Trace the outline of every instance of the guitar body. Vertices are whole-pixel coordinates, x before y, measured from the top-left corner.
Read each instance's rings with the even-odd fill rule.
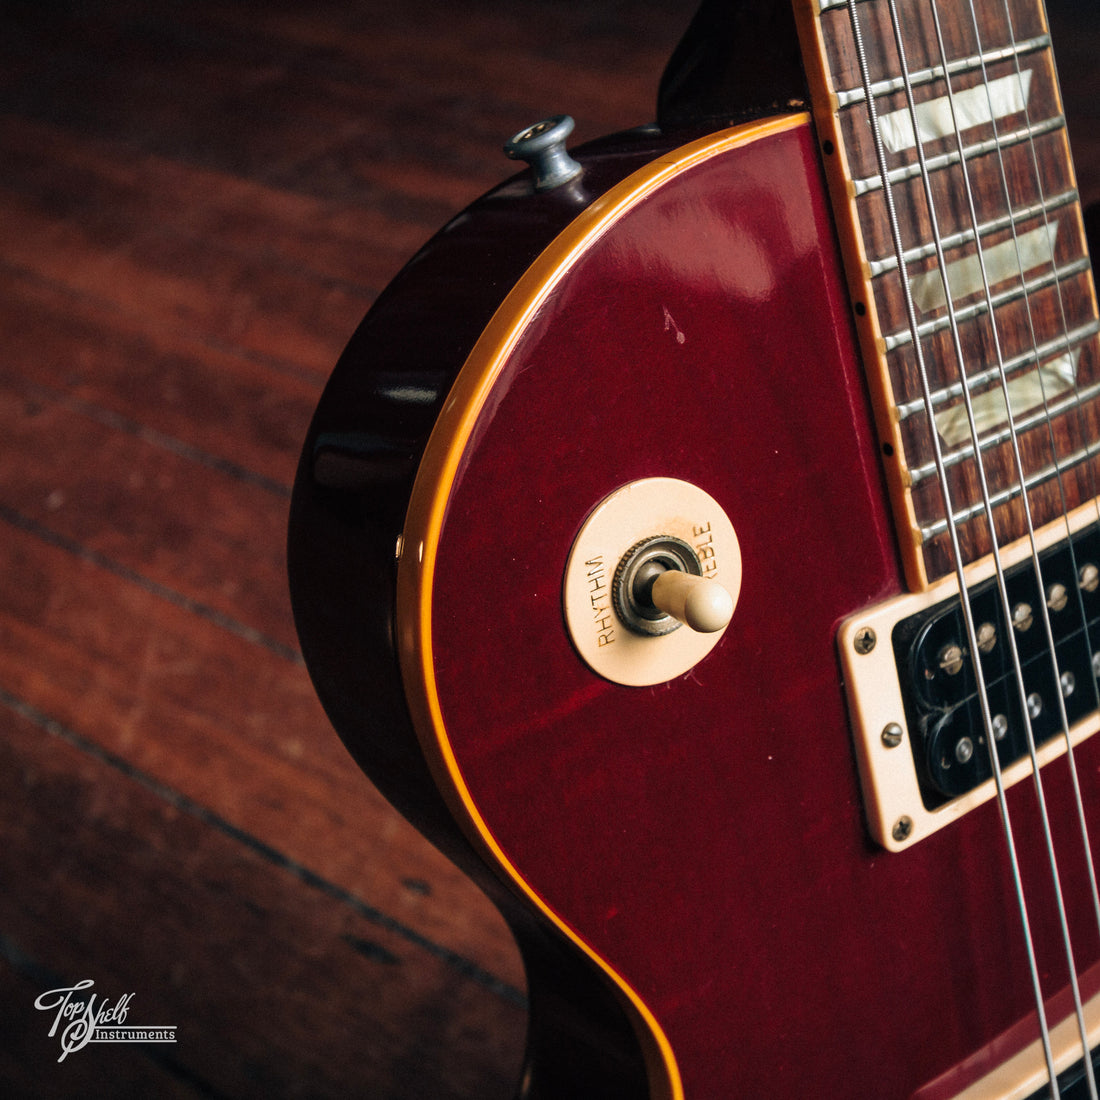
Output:
[[[513,927],[528,965],[533,1010],[525,1097],[933,1097],[954,1095],[1035,1038],[1034,1009],[996,805],[991,802],[905,852],[888,854],[868,837],[837,652],[838,623],[905,588],[813,127],[803,115],[749,124],[669,150],[648,134],[610,142],[581,155],[582,182],[539,196],[517,178],[471,208],[410,265],[365,321],[338,366],[315,416],[295,491],[290,534],[291,583],[304,653],[335,728],[383,792],[491,894]],[[595,507],[621,486],[659,476],[702,487],[731,519],[742,554],[741,594],[725,636],[690,672],[654,686],[629,687],[598,676],[578,654],[563,614],[563,579],[575,539]],[[1046,875],[1029,783],[1010,791],[1024,879],[1041,885]],[[1045,988],[1066,983],[1054,909],[1039,900],[1031,913]],[[1085,902],[1067,900],[1081,972],[1100,954]],[[1100,757],[1093,739],[1077,752],[1085,803],[1095,805]],[[1049,767],[1054,832],[1066,832],[1067,776]]]

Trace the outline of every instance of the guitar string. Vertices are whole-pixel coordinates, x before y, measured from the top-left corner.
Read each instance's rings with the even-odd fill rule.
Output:
[[[1058,698],[1069,778],[1072,788],[1077,827],[1082,843],[1094,918],[1100,930],[1100,897],[1085,808],[1064,699],[1059,693]],[[1070,529],[1065,491],[1052,426],[1047,422],[1056,467],[1074,579],[1080,578],[1080,569]],[[1044,231],[1051,240],[1043,184],[1033,133],[1028,140],[1031,174],[1038,191]],[[1094,673],[1092,640],[1081,586],[1078,582],[1074,587],[1078,609],[1083,626],[1090,671]],[[1014,221],[1012,228],[1024,291],[1029,333],[1034,351],[1038,348],[1030,300],[1022,271],[1023,265]],[[1080,1019],[1085,1066],[1091,1097],[1096,1100],[1097,1086],[1082,1015]],[[1061,280],[1056,280],[1055,289],[1063,338],[1067,353],[1069,349],[1067,312]],[[1080,384],[1074,371],[1073,384],[1077,422],[1083,438],[1088,439],[1088,425],[1079,399]],[[1093,508],[1100,514],[1095,471],[1086,453],[1085,465]],[[1004,157],[998,152],[1002,188],[1010,207],[1011,201]],[[1003,7],[1012,48],[1016,43],[1015,26],[1006,0]],[[1094,674],[1089,676],[1094,697],[1100,707],[1100,684]],[[971,1],[971,19],[980,50],[981,35]],[[1025,97],[1023,109],[1026,127],[1031,132],[1031,114]],[[1056,89],[1057,79],[1052,51],[1047,50],[1049,62]],[[1044,409],[1049,408],[1041,372],[1039,378]],[[1022,73],[1018,55],[1015,59],[1016,78],[1022,83]],[[1055,679],[1059,677],[1056,656],[1051,653]],[[1050,265],[1055,271],[1057,262],[1052,250]],[[983,63],[982,76],[988,89],[988,81]],[[993,124],[995,139],[997,128],[995,118]],[[1046,592],[1044,586],[1040,583],[1040,593]]]
[[[1046,239],[1053,241],[1050,219],[1036,145],[1036,140],[1027,97],[1022,97],[1030,170],[1039,198],[1037,205]],[[1037,374],[1057,478],[1067,535],[1071,535],[1068,504],[1060,462],[1065,456],[1060,455],[1054,439],[1044,378],[1040,370]],[[1024,276],[1016,217],[1011,217],[1010,225],[1016,256],[1032,352],[1038,367],[1038,344],[1030,296]],[[1048,266],[1055,277],[1054,286],[1062,337],[1061,346],[1068,355],[1072,349],[1062,279],[1057,277],[1057,260],[1052,247]],[[1023,71],[1016,45],[1015,28],[1008,2],[1004,0],[1003,7],[1017,80],[1023,87]],[[1082,437],[1088,440],[1089,430],[1081,398],[1081,386],[1075,370],[1072,385],[1074,393],[1073,409]],[[1086,452],[1085,472],[1088,478],[1091,505],[1100,520],[1100,494],[1098,490],[1096,470],[1089,460],[1092,455]],[[1003,152],[998,146],[997,155],[1002,191],[1011,210],[1010,190]],[[1074,589],[1090,655],[1092,649],[1081,587],[1079,583]],[[1097,890],[1093,862],[1090,854],[1089,867],[1097,923],[1100,928],[1100,897]],[[1086,848],[1088,844],[1083,807],[1080,802],[1076,766],[1072,765],[1072,773],[1080,808],[1081,822]],[[1052,50],[1048,47],[1044,52],[1050,66],[1055,89],[1057,85],[1056,63]],[[1090,678],[1093,697],[1100,710],[1100,681],[1094,676]],[[1079,576],[1076,548],[1071,539],[1068,543],[1075,577]],[[977,41],[981,42],[980,30],[971,2],[971,19]],[[987,69],[983,59],[979,58],[983,83],[988,90]],[[994,139],[998,138],[996,117],[991,117]],[[1072,745],[1067,739],[1067,750],[1072,756]]]
[[[1047,385],[1040,370],[1037,375],[1056,474],[1074,576],[1079,577],[1077,549],[1072,540],[1068,501],[1060,462],[1066,456],[1059,454],[1054,437]],[[1031,175],[1039,197],[1037,207],[1046,239],[1053,241],[1051,226],[1028,101],[1025,96],[1022,109],[1027,133]],[[1011,217],[1009,226],[1020,271],[1019,276],[1033,357],[1038,367],[1038,341],[1029,292],[1024,274],[1016,217]],[[1055,276],[1054,291],[1058,306],[1061,334],[1061,347],[1068,355],[1072,350],[1062,279],[1057,277],[1057,260],[1052,247],[1048,266]],[[1074,397],[1072,410],[1083,438],[1088,440],[1089,430],[1081,396],[1081,385],[1075,369],[1072,382]],[[1100,520],[1100,499],[1096,471],[1090,460],[1092,456],[1086,448],[1085,472],[1089,483],[1089,493],[1092,509]],[[1092,650],[1089,624],[1080,583],[1073,587],[1090,654]],[[1002,191],[1011,209],[1010,190],[1003,152],[998,147],[997,154]],[[1075,763],[1070,763],[1085,845],[1089,846]],[[1100,928],[1100,894],[1097,889],[1093,861],[1090,854],[1088,863],[1096,920]],[[1003,6],[1012,48],[1016,45],[1015,31],[1007,0]],[[1100,711],[1100,682],[1095,675],[1090,677],[1092,696]],[[1016,76],[1022,87],[1023,72],[1018,55],[1014,57]],[[1045,51],[1057,86],[1054,56],[1048,47]],[[989,90],[986,65],[979,58],[983,82]],[[980,31],[971,5],[972,21],[976,38],[981,41]],[[1067,752],[1072,758],[1072,744],[1063,720],[1063,730],[1067,738]],[[990,121],[997,140],[997,122],[994,116]]]
[[[1047,385],[1040,367],[1040,356],[1029,288],[1018,230],[1021,219],[1013,205],[1004,154],[1000,139],[985,55],[982,51],[982,37],[973,2],[968,7],[978,49],[976,58],[989,109],[994,148],[1007,214],[1004,224],[1010,231],[1017,264],[1020,296],[1024,304],[1032,359],[1035,366],[1044,416],[1067,535],[1067,545],[1073,566],[1074,576],[1078,576],[1077,549],[1069,537],[1072,533],[1069,518],[1069,509],[1061,462],[1067,456],[1060,454],[1054,436]],[[1022,217],[1025,222],[1036,212],[1047,240],[1052,240],[1050,214],[1038,160],[1035,129],[1030,114],[1027,95],[1022,93],[1021,98],[1031,165],[1031,177],[1037,189],[1038,199]],[[1072,344],[1065,304],[1062,279],[1058,274],[1057,260],[1052,249],[1048,266],[1054,279],[1053,285],[1058,304],[1061,338],[1056,347],[1048,348],[1071,353]],[[1002,53],[1014,62],[1016,78],[1022,90],[1024,85],[1020,54],[1008,2],[1004,0],[1003,5],[1009,36],[1009,46]],[[1088,438],[1088,428],[1084,412],[1080,383],[1075,370],[1072,385],[1074,396],[1072,409],[1083,437]],[[1085,471],[1089,481],[1092,507],[1100,520],[1100,495],[1097,484],[1097,475],[1086,454]],[[1074,586],[1079,614],[1088,639],[1089,627],[1080,584]],[[1100,710],[1100,681],[1090,676],[1092,695]],[[1056,64],[1049,45],[1043,50],[1053,71]],[[1100,900],[1095,904],[1098,926],[1100,926]],[[1005,392],[1006,404],[1011,416],[1011,405]],[[1092,891],[1095,899],[1098,893],[1094,884]],[[1067,751],[1072,751],[1072,745],[1067,742]],[[979,250],[978,261],[984,260]]]
[[[975,254],[981,275],[981,284],[988,310],[989,331],[992,338],[1005,403],[1014,463],[1019,475],[1022,503],[1039,597],[1048,650],[1054,676],[1055,690],[1063,729],[1068,743],[1069,726],[1064,697],[1060,690],[1060,673],[1040,560],[1036,543],[1033,518],[1026,488],[1026,473],[1008,387],[1004,358],[998,326],[998,316],[993,304],[991,287],[978,231],[979,227],[970,172],[965,159],[960,158],[960,169],[968,210],[976,240]],[[1097,1100],[1095,1080],[1088,1052],[1087,1032],[1060,874],[1045,794],[1044,782],[1039,766],[1034,731],[1028,707],[1027,688],[1023,681],[1023,671],[1013,631],[1010,627],[1008,632],[1025,728],[1034,784],[1060,925],[1062,940],[1068,966],[1074,1009],[1083,1050],[1090,1097]],[[961,151],[963,145],[951,76],[945,78],[946,97],[948,102],[956,144]],[[947,57],[937,0],[929,0],[941,59],[946,69]],[[953,309],[953,297],[947,284],[947,269],[943,255],[937,247],[937,254],[945,284],[949,314]],[[998,587],[1002,589],[1002,599],[1007,621],[1009,621],[1008,589],[1004,587],[998,560]],[[926,190],[934,233],[938,235],[937,218],[933,203],[931,188],[927,185]],[[976,34],[979,56],[982,48],[973,1],[969,0],[971,20]],[[995,116],[987,76],[983,66],[983,81],[989,103],[991,120]],[[1010,217],[1019,266],[1023,267],[1014,220]],[[999,148],[994,122],[994,145],[1002,173],[1004,169],[1003,154]],[[965,381],[966,371],[961,347],[956,338],[956,354],[960,356],[959,367]],[[974,438],[976,463],[981,466],[980,441],[975,433]],[[917,120],[910,87],[906,84],[914,125]],[[1031,302],[1024,284],[1024,299],[1030,317]],[[1061,484],[1061,473],[1055,448],[1055,464]],[[1012,210],[1011,197],[1006,188],[1007,209]],[[1087,830],[1082,829],[1083,834],[1087,850]],[[922,144],[918,134],[918,151]],[[1065,509],[1065,499],[1063,491],[1063,513]],[[954,322],[951,330],[957,334]],[[997,554],[994,535],[995,559]]]
[[[1094,916],[1100,929],[1100,900],[1083,799],[1064,698],[1057,692],[1057,697],[1078,829],[1081,838]],[[1031,172],[1039,197],[1038,204],[1047,240],[1052,240],[1042,178],[1027,97],[1022,97]],[[971,20],[978,47],[983,84],[986,88],[1003,193],[1010,211],[1012,206],[1003,152],[999,147],[995,113],[992,108],[987,69],[981,57],[981,33],[972,1],[970,7]],[[1076,548],[1073,543],[1059,453],[1048,414],[1047,427],[1056,473],[1074,578],[1080,577]],[[1010,221],[1032,349],[1038,368],[1037,341],[1030,297],[1024,274],[1016,220],[1013,216]],[[1090,1095],[1095,1100],[1097,1088],[1082,1010],[1078,1007],[1078,1018]],[[1068,324],[1062,282],[1056,277],[1054,284],[1064,349],[1070,352]],[[1073,585],[1091,672],[1092,644],[1081,585]],[[1017,78],[1023,88],[1022,68],[1016,46],[1016,34],[1011,12],[1006,0],[1003,6]],[[1049,620],[1044,586],[1040,579],[1040,593],[1055,682],[1059,683],[1060,677]],[[1075,398],[1073,409],[1083,437],[1088,439],[1088,427],[1080,399],[1080,384],[1075,371],[1072,384]],[[1085,465],[1093,507],[1100,515],[1100,502],[1097,498],[1096,474],[1087,451]],[[1037,371],[1044,411],[1050,412],[1046,387],[1041,371]],[[1093,696],[1100,707],[1100,686],[1095,675],[1089,675]],[[1049,267],[1057,276],[1057,262],[1052,249]],[[1047,54],[1056,86],[1053,53],[1048,49]],[[1006,392],[1006,405],[1012,415]]]
[[[1094,664],[1096,657],[1085,607],[1080,567],[1070,528],[1067,501],[1049,415],[1047,423],[1065,520],[1073,577],[1079,582],[1073,586],[1078,610],[1083,625],[1091,675],[1089,680],[1096,709],[1100,712],[1100,671]],[[1100,930],[1100,895],[1078,771],[1067,718],[1062,707],[1063,730],[1078,827],[1083,841],[1090,890],[1096,923]],[[1028,145],[1031,173],[1037,189],[1044,234],[1051,240],[1049,217],[1029,106],[1025,96],[1023,103],[1025,125],[1029,133]],[[1038,359],[1038,345],[1030,300],[1023,275],[1019,242],[1013,218],[1012,232],[1021,273],[1032,350]],[[1081,387],[1076,369],[1073,374],[1074,410],[1081,437],[1088,441],[1089,428],[1080,397]],[[1059,278],[1054,284],[1065,351],[1070,354],[1069,326],[1062,283]],[[1003,0],[1003,8],[1013,54],[1016,77],[1022,83],[1022,68],[1016,48],[1016,31],[1008,0]],[[1100,520],[1100,496],[1096,471],[1087,453],[1085,464],[1093,510]],[[1007,174],[1003,156],[998,154],[1002,188],[1011,207]],[[1056,90],[1058,85],[1056,64],[1052,48],[1045,50]],[[1044,410],[1050,414],[1043,375],[1040,370],[1038,374]],[[980,47],[981,37],[971,2],[971,14],[975,33]],[[1052,247],[1050,265],[1053,271],[1057,271],[1057,261]],[[983,81],[989,88],[984,61],[981,65]],[[994,137],[997,133],[997,120],[993,119]]]
[[[1027,98],[1023,102],[1023,113],[1028,134],[1027,144],[1031,170],[1042,204],[1040,211],[1045,231],[1049,238],[1050,230],[1049,212],[1045,204],[1045,196],[1034,131]],[[1013,59],[1017,80],[1022,82],[1023,72],[1019,55],[1015,52],[1016,42],[1015,27],[1008,0],[1001,0],[1014,53]],[[1065,349],[1069,351],[1070,338],[1062,280],[1055,281],[1056,296],[1058,304]],[[1100,495],[1097,491],[1097,472],[1090,464],[1086,467],[1089,477],[1093,508],[1100,519]],[[1058,89],[1059,84],[1056,60],[1052,49],[1048,46],[1044,52],[1050,66],[1054,89]],[[1079,401],[1077,410],[1083,435],[1087,438],[1088,428]],[[1075,395],[1079,394],[1080,386],[1075,372],[1073,384]],[[1008,185],[1002,160],[1002,186],[1007,190]],[[1094,690],[1100,707],[1100,684],[1094,684]],[[1052,271],[1057,272],[1056,260],[1052,254],[1050,265]],[[1079,195],[1076,205],[1080,210]],[[1031,322],[1030,309],[1027,316]],[[996,119],[993,123],[996,133]],[[1031,336],[1034,343],[1034,329]],[[1045,10],[1041,10],[1045,20]],[[1042,9],[1042,0],[1038,2]]]
[[[963,393],[975,456],[975,465],[991,541],[992,554],[996,572],[996,584],[1006,624],[1013,623],[1013,618],[977,426],[967,384],[966,355],[956,309],[935,200],[906,59],[905,41],[895,0],[890,0],[888,5],[905,89],[906,101],[914,132],[915,147],[937,261],[944,284],[946,309],[957,367],[963,381]],[[1075,1010],[1083,1040],[1086,1034],[1063,892],[1040,769],[1021,660],[1013,627],[1009,625],[1006,634],[1032,769],[1044,843],[1059,920],[1063,949],[1068,963]],[[1007,384],[988,276],[979,246],[976,251],[1000,375],[1004,384],[1014,456],[1020,475],[1021,494],[1036,566],[1038,561],[1034,546],[1034,531],[1024,482],[1025,476],[1017,435],[1007,400]],[[950,77],[945,82],[953,132],[961,154],[963,144]],[[960,168],[975,233],[978,225],[966,158],[960,155]],[[986,741],[991,761],[999,756],[991,723],[986,725]],[[932,0],[932,9],[941,46],[941,62],[947,62],[936,5]],[[980,650],[972,646],[971,658],[975,671],[980,665]],[[1052,1087],[1058,1088],[1052,1075]]]
[[[1067,327],[1064,319],[1065,315],[1064,305],[1061,296],[1061,286],[1056,283],[1063,321],[1063,330],[1064,346],[1068,347],[1068,336]],[[1053,641],[1052,632],[1050,628],[1049,619],[1046,623],[1046,629],[1047,637],[1051,647],[1051,656],[1054,663],[1055,674],[1056,680],[1058,674],[1056,658],[1053,648]],[[1056,473],[1059,479],[1059,487],[1063,502],[1063,512],[1066,512],[1065,501],[1065,497],[1064,488],[1061,483],[1061,468],[1056,457],[1055,463]],[[1002,385],[1005,389],[1006,403],[1006,408],[1011,409],[1010,403],[1008,401],[1007,386],[1003,374],[1003,357],[998,346],[998,358],[1001,365]],[[1059,695],[1058,699],[1060,711],[1062,712],[1063,728],[1066,733],[1068,739],[1068,723],[1065,714],[1064,699]],[[1009,217],[1012,224],[1011,227],[1014,239],[1018,242],[1016,243],[1017,254],[1019,254],[1018,235],[1016,232],[1015,218],[1011,211],[1011,203],[1009,203],[1010,213]],[[971,216],[975,234],[975,239],[979,238],[977,218],[974,213],[972,197],[970,201],[971,209]],[[1018,449],[1018,439],[1015,427],[1012,423],[1012,418],[1010,412],[1010,424],[1014,447]],[[942,32],[939,37],[941,49],[941,58],[944,62],[946,72],[946,56],[942,42]],[[990,315],[992,319],[994,327],[994,336],[996,340],[995,325],[996,327],[996,315],[990,302]],[[984,270],[984,262],[982,266],[983,283],[987,289],[987,298],[988,296],[988,279]],[[1080,804],[1079,794],[1078,796],[1079,818],[1083,828],[1083,809]],[[985,67],[983,63],[983,78],[987,91],[987,96],[989,95],[988,88],[988,78],[985,72]],[[952,98],[951,106],[953,120],[957,117],[955,113],[953,99],[950,88],[949,89],[949,98]],[[1003,155],[999,148],[997,148],[997,155],[1001,162],[1002,176],[1003,174]],[[1082,834],[1086,848],[1086,850],[1088,845],[1087,834],[1087,830],[1083,829]],[[1093,874],[1092,870],[1091,855],[1088,862],[1090,878]],[[961,140],[957,132],[958,127],[956,120],[955,125],[956,131],[956,135],[961,147]],[[1090,1089],[1095,1097],[1094,1084],[1090,1081]],[[1030,302],[1029,298],[1026,302],[1029,314],[1030,321]],[[1048,617],[1045,603],[1043,609],[1044,618]],[[962,158],[962,162],[964,173],[966,172],[965,158]],[[1029,531],[1033,531],[1033,526],[1029,516]],[[1041,570],[1036,560],[1036,570],[1041,576]],[[1043,397],[1044,408],[1046,408],[1046,397],[1044,392]],[[1028,293],[1026,283],[1024,289],[1025,298]],[[1071,964],[1071,973],[1075,975],[1075,970]],[[916,123],[915,113],[913,116],[914,128]],[[1034,146],[1034,137],[1031,138],[1032,146]],[[1024,503],[1026,507],[1027,502],[1025,493]],[[1056,869],[1056,865],[1052,865],[1055,869],[1055,877],[1057,874]],[[1079,784],[1074,783],[1078,790],[1079,792]],[[1034,556],[1034,542],[1032,542],[1033,554]],[[1021,466],[1017,455],[1017,464]],[[1078,588],[1078,596],[1080,600],[1080,592]],[[1091,1071],[1091,1063],[1087,1067]],[[1017,58],[1017,68],[1019,68],[1019,63]],[[1041,188],[1041,181],[1038,180],[1040,188]],[[1057,455],[1056,447],[1053,452]],[[1033,774],[1038,775],[1037,769]],[[1045,210],[1044,212],[1044,220],[1046,220]],[[1095,899],[1095,890],[1093,890],[1093,895]],[[1033,325],[1030,331],[1034,332]],[[1060,887],[1058,887],[1060,900]],[[1072,747],[1067,745],[1068,750]],[[941,255],[941,265],[942,263],[942,253]],[[1035,342],[1033,336],[1033,346]],[[1033,737],[1031,740],[1033,746]],[[1064,925],[1064,916],[1063,918],[1063,927]],[[1020,489],[1023,490],[1022,484]],[[972,11],[972,19],[973,17],[973,9]],[[1095,494],[1092,495],[1095,499]],[[1067,949],[1068,947],[1068,939],[1067,942]],[[1023,480],[1021,475],[1021,482]],[[997,144],[995,140],[994,144]],[[926,167],[925,171],[927,175]],[[1091,1073],[1088,1075],[1091,1077]]]
[[[1037,786],[1037,792],[1041,808],[1050,863],[1062,927],[1063,941],[1070,966],[1071,982],[1075,1000],[1078,1022],[1081,1033],[1083,1049],[1087,1051],[1088,1047],[1083,1015],[1076,980],[1076,970],[1073,960],[1061,889],[1058,879],[1058,872],[1049,831],[1049,818],[1046,811],[1041,781],[1035,756],[1034,740],[1029,723],[1028,728],[1029,751],[1032,757],[1033,773]],[[1028,515],[1028,527],[1032,548],[1032,553],[1037,575],[1040,579],[1040,592],[1046,592],[1041,580],[1041,570],[1035,548],[1032,522],[1026,494],[1023,483],[1023,468],[1019,453],[1019,446],[1008,394],[1007,381],[1004,377],[1003,358],[996,329],[997,317],[990,298],[988,278],[979,245],[978,257],[981,270],[983,287],[985,288],[990,317],[1005,397],[1005,404],[1009,414],[1010,433],[1015,454],[1017,466],[1021,473],[1021,488],[1025,510]],[[979,227],[974,206],[972,190],[970,186],[969,174],[965,159],[960,154],[960,162],[966,186],[972,225],[976,240],[980,240]],[[1058,683],[1059,673],[1047,609],[1045,602],[1042,608],[1056,684]],[[950,74],[947,80],[948,99],[957,143],[961,154],[962,140],[958,130],[957,113],[955,108],[953,91],[951,87]],[[942,30],[939,23],[938,11],[935,6],[935,0],[932,0],[932,10],[936,22],[937,38],[940,48],[941,59],[945,72],[949,72],[946,53],[943,43]],[[1065,711],[1064,699],[1059,693],[1058,702],[1068,746],[1068,722]],[[1095,1083],[1092,1072],[1091,1059],[1085,1061],[1091,1096],[1095,1099]],[[1084,827],[1083,808],[1079,803],[1079,813],[1078,818],[1086,851],[1088,851],[1087,831]],[[909,99],[911,116],[915,130],[917,122],[910,89]],[[1003,174],[1003,156],[995,136],[994,144]],[[1008,202],[1010,212],[1009,216],[1014,237],[1016,239],[1015,220],[1011,213],[1011,198]],[[1030,319],[1030,300],[1025,282],[1023,289]],[[982,65],[987,97],[990,98],[988,79],[984,71],[986,66]],[[977,34],[976,17],[971,3],[971,16]],[[1092,875],[1091,854],[1088,854],[1088,863],[1090,879]],[[940,253],[940,264],[946,279],[946,268]],[[1056,471],[1061,483],[1061,470],[1055,459]],[[1060,482],[1063,504],[1063,512],[1065,512],[1065,494]],[[1064,305],[1062,311],[1064,336],[1066,332]],[[981,57],[980,33],[978,39],[978,56]],[[979,460],[978,441],[975,437],[975,450]],[[1024,689],[1018,682],[1023,700]],[[948,302],[952,301],[951,293],[948,293]],[[931,205],[931,193],[929,189],[928,198]],[[922,161],[922,170],[926,172],[926,167]],[[1059,285],[1058,292],[1060,297],[1062,291]],[[1019,247],[1017,242],[1017,254],[1019,257]],[[1074,784],[1079,791],[1079,784]],[[991,102],[991,115],[993,115]],[[1072,760],[1070,766],[1074,767]],[[963,371],[965,378],[965,367]],[[932,215],[934,219],[934,209]]]
[[[934,425],[934,408],[928,370],[920,335],[881,130],[856,0],[846,1],[860,73],[865,92],[865,106],[870,126],[902,292],[923,399],[930,425]],[[974,661],[979,705],[989,747],[998,805],[1023,936],[1033,995],[1040,1026],[1040,1037],[1050,1081],[1056,1082],[1050,1036],[1042,994],[1034,943],[1002,772],[996,750],[988,695],[980,662]],[[960,596],[960,606],[971,654],[979,652],[974,614],[969,595],[949,482],[937,431],[930,432],[938,481],[948,517],[948,532]],[[972,432],[976,434],[973,409],[967,386],[963,385],[963,396]],[[899,41],[899,54],[904,68],[904,51]],[[890,1],[892,19],[896,20],[896,11]]]

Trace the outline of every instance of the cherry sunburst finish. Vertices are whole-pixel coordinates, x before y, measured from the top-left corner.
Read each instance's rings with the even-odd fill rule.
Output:
[[[521,1097],[921,1097],[1044,1095],[1098,1038],[1100,1014],[1082,1003],[1100,992],[1100,940],[1083,843],[1100,846],[1100,737],[1043,768],[1043,787],[1022,781],[1006,790],[1012,844],[996,798],[891,852],[870,836],[837,645],[842,622],[952,574],[939,530],[921,544],[911,533],[933,525],[911,488],[943,428],[937,410],[966,400],[952,391],[898,428],[921,371],[885,341],[914,278],[938,262],[906,229],[892,284],[878,207],[848,199],[861,135],[835,102],[840,69],[861,86],[849,41],[827,31],[834,14],[890,25],[885,0],[796,5],[816,116],[786,114],[691,139],[645,130],[575,152],[583,175],[539,194],[522,174],[479,201],[415,258],[369,313],[335,370],[306,443],[291,514],[290,573],[302,648],[333,724],[382,792],[490,893],[514,930],[528,969],[532,1027]],[[660,476],[703,487],[737,530],[743,579],[732,621],[714,650],[686,674],[642,688],[605,680],[578,655],[561,602],[570,553],[592,510],[620,487]],[[1055,263],[1066,270],[1064,338],[1038,331],[1034,366],[1074,350],[1084,417],[1097,364],[1095,305],[1073,196]],[[940,391],[974,370],[949,358],[958,318],[913,339],[934,349]],[[999,319],[1019,302],[982,300],[969,317],[989,329],[958,335],[988,365]],[[1001,242],[985,208],[969,241],[958,211],[949,263]],[[1067,153],[1038,197],[1019,201],[1028,210],[1073,190]],[[982,526],[967,514],[963,570],[983,559]],[[949,495],[981,478],[964,453],[946,476]],[[999,540],[1019,540],[1020,502],[992,518]],[[1014,315],[1001,362],[1022,360],[1027,324]],[[1087,453],[1070,506],[1097,497]],[[1056,838],[1062,905],[1057,905],[1044,833]],[[956,41],[948,58],[967,59],[1004,47]],[[1056,436],[1053,452],[1072,460],[1082,441]],[[945,95],[932,74],[921,100]],[[997,79],[972,64],[970,85]],[[1094,439],[1089,419],[1068,430]]]

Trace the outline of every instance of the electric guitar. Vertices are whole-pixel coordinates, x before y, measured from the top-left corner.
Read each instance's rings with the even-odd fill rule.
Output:
[[[290,578],[302,648],[324,706],[351,752],[390,800],[491,894],[513,929],[530,978],[530,1035],[522,1098],[1096,1097],[1091,1051],[1100,1043],[1100,737],[1100,322],[1042,0],[798,0],[749,17],[736,4],[706,4],[662,83],[660,124],[569,151],[567,119],[549,119],[509,143],[530,166],[476,203],[421,251],[376,302],[336,367],[307,438],[290,515]],[[732,101],[757,74],[781,109],[739,115]],[[767,28],[735,50],[713,28],[759,25]]]

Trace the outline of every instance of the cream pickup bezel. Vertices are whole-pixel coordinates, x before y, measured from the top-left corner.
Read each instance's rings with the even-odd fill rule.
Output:
[[[889,851],[904,851],[996,796],[996,784],[991,778],[967,794],[929,811],[921,798],[892,642],[893,631],[898,622],[957,595],[958,585],[953,576],[922,592],[902,595],[850,617],[839,627],[838,640],[868,825],[873,838]],[[1097,502],[1090,502],[1035,534],[1036,550],[1042,551],[1100,519]],[[1001,552],[1002,567],[1009,569],[1032,556],[1030,541],[1024,538]],[[1100,729],[1100,714],[1093,714],[1071,727],[1070,740],[1074,747]],[[986,558],[966,570],[968,588],[995,576],[994,560]],[[1025,756],[1002,771],[1006,788],[1031,774],[1031,760]],[[1065,737],[1050,739],[1037,753],[1040,767],[1066,753]],[[899,744],[891,745],[884,742],[883,731],[895,725],[904,731]],[[868,628],[874,632],[875,643],[868,653],[865,645],[856,646]]]

